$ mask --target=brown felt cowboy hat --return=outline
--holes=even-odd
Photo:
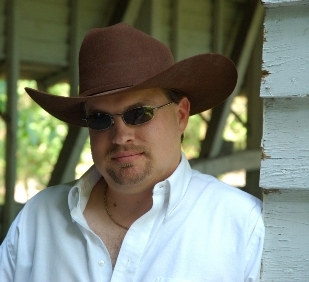
[[[86,126],[84,119],[85,115],[82,105],[86,100],[95,99],[117,93],[126,93],[130,91],[152,88],[176,89],[184,93],[191,103],[190,115],[207,110],[223,102],[233,92],[237,79],[237,71],[231,60],[219,54],[203,54],[191,57],[175,63],[169,48],[159,41],[125,23],[120,23],[109,27],[93,29],[88,32],[81,45],[79,56],[79,96],[73,97],[63,97],[50,94],[26,87],[27,92],[35,102],[52,115],[61,120],[76,126]]]

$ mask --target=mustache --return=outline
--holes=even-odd
[[[115,145],[107,152],[107,156],[110,156],[116,153],[121,152],[127,151],[131,151],[139,153],[143,153],[147,155],[149,152],[149,150],[143,146],[139,145],[136,145],[130,144],[128,145]]]

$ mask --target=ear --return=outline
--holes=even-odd
[[[179,128],[181,131],[181,133],[183,133],[188,123],[189,118],[190,114],[190,103],[188,99],[189,98],[183,97],[180,101],[178,105],[178,111],[177,115],[178,119]]]

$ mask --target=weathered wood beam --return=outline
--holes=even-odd
[[[6,144],[5,157],[6,161],[5,170],[5,185],[6,189],[5,200],[5,205],[3,211],[3,220],[2,237],[4,237],[16,215],[16,204],[14,200],[14,194],[15,190],[17,161],[16,157],[17,149],[17,118],[18,120],[17,101],[18,97],[17,90],[17,85],[19,77],[19,64],[18,23],[18,0],[11,0],[7,2],[7,46],[6,50],[7,54],[6,68],[7,80],[7,100],[5,117],[6,125]]]
[[[250,63],[247,74],[246,84],[247,102],[247,145],[247,149],[260,149],[261,145],[262,134],[263,120],[263,101],[260,97],[260,86],[262,74],[262,57],[263,35],[263,26],[261,25],[258,37],[251,56]],[[259,186],[260,169],[253,171],[246,171],[246,182],[247,192],[261,199],[262,199],[262,191]],[[260,158],[257,159],[260,161]]]
[[[51,175],[50,182],[49,180],[48,186],[56,185],[57,184],[70,181],[75,178],[75,168],[79,161],[81,152],[84,146],[86,140],[88,136],[88,130],[85,128],[81,128],[70,126],[68,130],[68,133],[63,143],[63,146],[61,150],[56,164]]]
[[[251,21],[249,26],[244,25],[245,30],[239,30],[240,35],[244,33],[246,37],[242,46],[236,43],[234,50],[239,48],[242,52],[234,51],[231,57],[236,64],[238,72],[238,81],[234,91],[226,101],[212,110],[212,117],[207,130],[205,138],[201,145],[201,157],[214,157],[219,154],[222,146],[222,134],[225,126],[226,120],[230,112],[230,107],[234,98],[239,92],[241,88],[246,74],[247,68],[252,52],[257,37],[263,20],[264,14],[263,8],[260,3],[255,1],[254,6],[253,14],[246,13],[246,15]]]
[[[75,169],[80,157],[80,154],[88,137],[87,130],[69,126],[67,135],[52,173],[48,186],[70,181],[75,178]],[[70,29],[69,37],[70,39],[69,58],[69,66],[68,79],[70,86],[70,96],[78,96],[78,90],[79,77],[78,68],[78,56],[80,45],[80,38],[79,34],[80,26],[81,0],[71,0]]]
[[[161,2],[165,0],[151,0],[151,8],[150,27],[150,35],[155,38],[161,41],[163,41],[162,34],[162,22],[161,20],[163,11],[162,10],[162,5],[164,4]]]
[[[173,54],[174,58],[176,62],[179,61],[179,57],[180,49],[179,51],[180,46],[179,42],[180,40],[180,30],[179,32],[180,24],[180,16],[181,0],[172,0],[172,13],[171,38],[171,45],[170,47]]]
[[[145,0],[129,0],[127,7],[122,18],[122,22],[125,22],[133,26],[135,22],[138,17],[141,7],[144,1]]]
[[[215,0],[213,6],[213,33],[212,48],[213,52],[223,54],[224,38],[224,0]]]
[[[109,25],[113,25],[117,23],[121,22],[126,12],[129,2],[129,0],[118,0],[114,7],[114,11],[112,15],[108,24]]]
[[[232,171],[243,169],[250,171],[258,170],[260,167],[261,154],[261,150],[260,149],[256,150],[251,150],[239,151],[229,155],[217,157],[211,159],[207,158],[195,159],[189,161],[193,169],[195,169],[203,173],[209,174],[215,176]]]
[[[48,87],[56,84],[62,81],[68,81],[69,73],[69,69],[70,68],[66,67],[55,73],[50,74],[42,78],[38,81],[38,87],[40,84],[45,86],[47,89]],[[43,89],[38,88],[41,90]]]

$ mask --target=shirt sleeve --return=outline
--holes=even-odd
[[[16,262],[16,245],[18,241],[17,221],[19,220],[15,219],[10,228],[8,232],[6,237],[2,243],[0,247],[0,281],[3,282],[10,282],[14,281],[14,277]]]
[[[262,256],[264,239],[265,233],[265,229],[262,217],[261,211],[259,211],[257,219],[258,220],[250,219],[249,228],[251,234],[249,234],[249,238],[247,246],[247,265],[245,273],[245,282],[256,282],[260,281],[261,260]],[[250,225],[253,226],[253,228],[250,228]],[[256,215],[253,217],[256,218]]]

